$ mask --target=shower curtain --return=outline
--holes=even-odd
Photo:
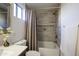
[[[33,50],[37,51],[38,49],[37,41],[36,36],[36,18],[35,11],[28,8],[26,10],[26,27],[27,27],[26,31],[26,35],[28,47],[29,50]]]

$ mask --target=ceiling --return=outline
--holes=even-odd
[[[26,5],[30,8],[36,9],[40,8],[44,8],[55,7],[59,7],[60,4],[58,3],[27,3]]]

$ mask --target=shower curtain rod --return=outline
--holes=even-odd
[[[54,8],[59,9],[62,7],[49,7],[45,8],[35,8],[38,9],[56,9]]]

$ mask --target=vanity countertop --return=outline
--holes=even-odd
[[[19,56],[23,51],[27,49],[27,46],[14,45],[12,45],[8,47],[4,47],[2,46],[1,45],[0,50],[3,50],[0,52],[0,56]]]

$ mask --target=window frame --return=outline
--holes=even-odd
[[[13,3],[17,6],[15,6],[16,8],[16,12],[13,12],[17,15],[13,15],[16,17],[20,19],[23,19],[23,15],[22,17],[23,13],[23,8],[16,3]],[[21,18],[18,17],[18,7],[21,8]]]

